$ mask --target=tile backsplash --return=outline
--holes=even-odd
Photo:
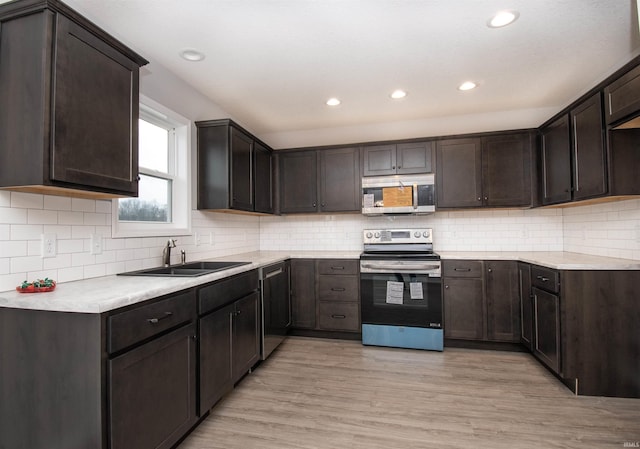
[[[111,200],[91,200],[4,191],[0,191],[0,291],[10,290],[26,279],[30,280],[47,277],[64,282],[101,276],[161,265],[162,252],[168,237],[111,238]],[[259,221],[257,217],[232,214],[192,211],[192,230],[199,235],[200,245],[195,245],[194,236],[175,236],[178,240],[172,255],[172,263],[179,262],[181,248],[186,251],[188,261],[259,250]],[[41,234],[56,234],[56,257],[41,258]],[[93,233],[102,237],[103,249],[100,255],[90,255],[90,237]]]
[[[365,217],[358,214],[268,216],[261,217],[198,211],[192,211],[192,230],[199,236],[177,236],[177,247],[172,256],[173,263],[179,262],[180,249],[186,250],[188,261],[261,250],[361,250],[362,228],[429,227],[434,229],[434,247],[438,251],[475,250],[530,251],[569,251],[640,260],[640,198],[623,201],[567,208],[520,210],[471,210],[456,212],[438,212],[429,216],[407,217]],[[107,200],[90,200],[4,191],[0,191],[0,291],[11,290],[25,279],[48,277],[64,282],[89,278],[160,265],[166,237],[111,238],[111,202]],[[49,258],[41,258],[41,234],[55,234],[57,241],[57,256]],[[103,250],[99,255],[90,255],[90,237],[93,233],[102,236]]]

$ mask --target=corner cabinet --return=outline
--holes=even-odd
[[[532,143],[533,135],[529,132],[490,135],[474,138],[446,139],[437,142],[436,153],[437,208],[500,207],[522,207],[531,205]]]
[[[205,121],[196,122],[197,129],[198,167],[197,193],[198,197],[198,209],[207,210],[229,210],[264,213],[273,213],[273,185],[272,150],[230,119]]]
[[[63,4],[54,0],[44,0],[39,3],[18,1],[0,5],[0,144],[0,148],[12,150],[0,152],[0,188],[36,193],[57,194],[94,198],[138,195],[138,137],[139,67],[148,62]]]
[[[359,151],[358,147],[347,147],[345,148],[332,148],[313,150],[288,151],[278,152],[279,164],[280,194],[280,213],[346,212],[356,212],[361,210]]]

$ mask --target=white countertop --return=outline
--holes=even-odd
[[[249,264],[198,277],[168,277],[108,276],[58,284],[54,292],[24,294],[14,291],[0,292],[0,307],[79,313],[101,313],[214,281],[290,258],[333,258],[358,259],[361,251],[260,251],[217,258],[212,260],[249,262]],[[444,251],[439,253],[442,259],[511,260],[516,260],[562,270],[640,270],[640,261],[613,258],[565,252],[486,252]]]

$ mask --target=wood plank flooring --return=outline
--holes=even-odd
[[[290,337],[211,412],[210,416],[180,445],[178,449],[292,449],[485,448],[623,448],[624,444],[640,442],[640,399],[576,397],[528,354],[446,348],[444,353],[362,346],[360,342]]]

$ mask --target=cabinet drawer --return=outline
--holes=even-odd
[[[258,270],[252,270],[212,284],[201,288],[198,293],[198,310],[200,315],[204,314],[221,307],[258,289]]]
[[[318,298],[322,301],[333,301],[358,302],[359,297],[358,290],[359,278],[355,276],[325,276],[318,276]]]
[[[318,274],[323,275],[358,275],[359,264],[359,260],[339,259],[327,259],[325,260],[319,260],[317,267]]]
[[[324,302],[320,302],[319,307],[319,318],[318,323],[320,329],[327,330],[360,331],[359,308],[357,303],[346,303]]]
[[[482,277],[483,273],[482,262],[473,260],[445,260],[443,263],[443,277]]]
[[[175,295],[163,300],[108,317],[108,353],[113,353],[185,322],[191,320],[194,310],[194,291]]]
[[[559,272],[548,268],[536,266],[532,266],[531,273],[532,285],[546,291],[554,293],[559,293],[560,285],[559,276]]]

